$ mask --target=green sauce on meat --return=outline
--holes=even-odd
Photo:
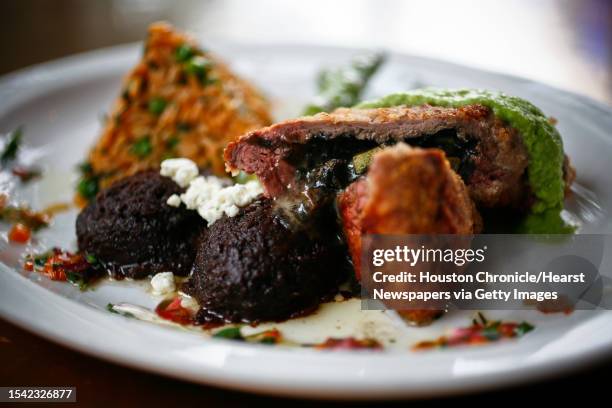
[[[558,132],[541,110],[526,100],[491,91],[466,89],[455,90],[424,89],[402,93],[392,94],[378,100],[361,103],[356,107],[363,108],[372,108],[398,106],[400,105],[415,106],[426,104],[445,107],[458,107],[467,105],[478,104],[488,107],[494,112],[495,116],[519,131],[529,156],[528,178],[535,200],[530,213],[518,228],[521,233],[569,233],[574,229],[567,225],[560,216],[563,205],[564,193],[563,164],[564,156],[562,140]]]

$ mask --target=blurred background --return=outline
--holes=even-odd
[[[214,42],[218,40],[246,43],[285,43],[337,45],[381,48],[451,61],[462,64],[522,76],[593,97],[612,104],[612,0],[283,0],[5,0],[0,2],[0,51],[0,74],[32,64],[78,52],[116,44],[141,40],[149,23],[161,19],[167,20],[179,27],[193,32],[214,49]]]

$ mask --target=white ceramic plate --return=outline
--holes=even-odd
[[[146,292],[146,284],[109,282],[92,291],[81,292],[70,285],[50,281],[38,274],[25,272],[19,267],[21,254],[56,246],[75,248],[74,223],[76,211],[62,214],[28,248],[7,245],[5,225],[0,243],[0,315],[36,333],[73,348],[115,362],[187,380],[262,393],[298,396],[366,399],[429,396],[474,391],[551,376],[604,357],[612,348],[612,312],[580,311],[568,316],[506,311],[493,314],[510,320],[530,320],[537,328],[522,339],[473,348],[461,348],[414,353],[406,346],[420,339],[436,337],[448,329],[469,323],[469,313],[450,314],[427,328],[407,328],[394,324],[380,312],[361,312],[356,301],[327,306],[314,316],[282,324],[283,334],[295,340],[319,341],[330,335],[358,334],[376,327],[377,335],[399,338],[386,352],[323,352],[310,349],[262,346],[207,338],[203,333],[159,326],[106,312],[106,303],[132,302],[149,308],[159,301]],[[23,187],[1,177],[0,186],[38,209],[50,203],[71,201],[76,163],[80,162],[99,131],[99,118],[119,91],[120,80],[139,57],[140,45],[129,45],[76,56],[30,68],[3,78],[0,83],[0,133],[24,124],[26,156],[46,170],[43,179]],[[426,85],[445,87],[480,87],[500,90],[529,99],[559,121],[558,127],[564,137],[565,146],[579,173],[579,191],[568,204],[569,210],[585,222],[584,232],[610,231],[611,221],[606,215],[612,207],[612,190],[608,178],[612,168],[612,111],[602,104],[533,82],[420,58],[392,55],[369,89],[370,97]],[[313,92],[315,73],[323,66],[343,64],[359,50],[312,47],[267,46],[238,46],[218,43],[212,48],[226,59],[236,71],[255,82],[272,99],[278,119],[297,115]]]

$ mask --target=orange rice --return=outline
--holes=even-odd
[[[213,55],[198,48],[194,40],[184,34],[176,32],[167,23],[156,23],[150,26],[142,59],[124,80],[122,91],[105,123],[101,136],[89,154],[90,175],[95,175],[101,189],[115,181],[143,169],[158,167],[161,161],[170,157],[188,157],[219,175],[225,174],[222,153],[227,143],[250,130],[271,124],[268,102],[249,84],[235,75]]]

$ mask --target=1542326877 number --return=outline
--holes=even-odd
[[[76,387],[0,387],[0,402],[34,401],[61,402],[76,402]]]

